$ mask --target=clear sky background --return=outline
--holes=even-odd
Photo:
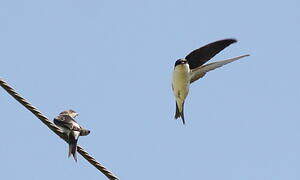
[[[249,1],[229,0],[225,1],[167,0],[132,1],[62,0],[43,1],[35,0],[0,1],[0,75],[20,93],[48,117],[52,119],[62,111],[68,109],[74,109],[79,113],[78,122],[92,131],[90,135],[79,139],[79,143],[92,155],[122,180],[185,179],[226,180],[300,180],[300,135],[299,94],[300,2],[296,0],[276,1],[265,1],[255,0]],[[107,179],[79,155],[78,164],[67,158],[67,145],[53,133],[32,114],[0,88],[1,135],[0,156],[0,179],[28,179],[33,180],[74,179]],[[181,120],[174,120],[175,103],[171,88],[171,76],[175,60],[183,57],[193,50],[206,44],[224,38],[237,38],[238,42],[225,49],[211,61],[220,60],[249,53],[251,56],[225,66],[207,74],[205,78],[192,85],[185,107],[186,125],[182,124]]]

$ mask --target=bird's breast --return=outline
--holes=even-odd
[[[174,68],[172,84],[173,86],[174,95],[177,97],[181,99],[185,99],[186,96],[189,90],[190,80],[190,71],[188,65],[179,65]],[[183,97],[180,97],[181,96]]]

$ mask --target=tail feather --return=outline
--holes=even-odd
[[[182,108],[181,116],[183,124],[185,125],[184,112],[184,103],[183,101]]]
[[[78,138],[80,134],[80,132],[78,131],[72,131],[71,133],[70,131],[69,138],[69,150],[68,157],[72,156],[70,155],[72,154],[74,158],[74,159],[77,163],[77,154],[76,156],[77,146]]]
[[[180,112],[178,106],[177,101],[176,104],[176,108],[175,119],[178,119],[180,116],[184,125],[185,124],[184,113],[184,103],[183,101],[182,108],[182,112]]]
[[[175,119],[179,118],[180,116],[181,118],[181,114],[178,107],[177,102],[176,103],[176,108]]]
[[[75,144],[69,144],[69,150],[68,157],[72,156],[70,155],[72,154],[74,158],[74,159],[77,163],[77,157],[76,153],[77,149],[77,145]]]

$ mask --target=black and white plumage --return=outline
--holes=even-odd
[[[200,48],[193,51],[184,58],[176,61],[174,67],[172,83],[172,88],[176,101],[176,108],[175,119],[180,117],[185,125],[184,112],[184,103],[189,91],[190,84],[201,78],[205,76],[206,73],[210,71],[237,60],[250,55],[245,55],[221,61],[205,64],[208,61],[221,51],[233,43],[238,42],[234,39],[223,39],[225,40],[220,40],[206,45]]]
[[[54,117],[54,124],[58,126],[62,129],[64,133],[66,133],[68,137],[69,149],[68,158],[72,154],[76,162],[77,162],[77,158],[76,154],[77,148],[77,143],[79,136],[85,136],[89,134],[90,132],[90,130],[85,129],[78,124],[75,120],[74,118],[79,114],[72,110],[62,111],[55,119]]]

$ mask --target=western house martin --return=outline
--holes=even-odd
[[[175,119],[180,117],[185,125],[184,112],[184,103],[189,91],[190,84],[201,78],[205,76],[206,73],[210,71],[237,60],[250,55],[248,54],[225,60],[206,64],[204,64],[208,61],[221,51],[238,40],[233,39],[224,39],[208,44],[193,51],[184,58],[176,61],[173,72],[172,84],[172,88],[176,101],[176,108]]]
[[[72,154],[76,162],[77,162],[77,158],[76,154],[77,148],[77,143],[79,136],[85,136],[89,134],[90,132],[90,130],[88,130],[82,127],[76,122],[74,118],[79,114],[72,110],[62,111],[55,119],[54,117],[54,124],[58,126],[62,129],[65,134],[67,134],[69,146],[69,150],[68,157],[72,156],[70,155]]]

